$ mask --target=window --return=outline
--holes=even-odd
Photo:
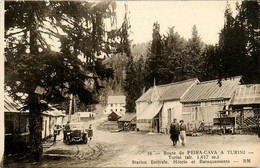
[[[172,123],[171,122],[171,109],[168,109],[168,124]]]
[[[111,104],[111,107],[113,107],[113,104]]]
[[[121,108],[120,111],[123,111]]]
[[[199,120],[199,114],[198,107],[194,107],[192,108],[193,114],[194,118],[193,116],[194,120]]]
[[[114,110],[117,111],[117,109]]]

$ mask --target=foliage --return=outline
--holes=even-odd
[[[199,37],[196,25],[194,25],[192,29],[192,37],[188,40],[186,48],[187,48],[187,59],[189,60],[188,65],[189,63],[188,78],[193,78],[197,77],[198,78],[202,72],[202,67],[204,62],[204,58],[202,54],[204,49],[204,43],[202,42],[200,37]]]
[[[143,90],[145,86],[144,79],[144,63],[143,58],[141,55],[137,61],[134,61],[132,56],[131,55],[128,59],[128,62],[126,68],[126,75],[124,85],[124,89],[126,93],[126,111],[129,112],[135,112],[135,101],[143,94]]]
[[[123,87],[126,94],[126,111],[129,112],[134,112],[135,110],[135,100],[136,100],[141,96],[142,92],[143,85],[142,84],[144,80],[144,78],[142,78],[142,72],[143,74],[142,68],[141,70],[142,65],[138,65],[139,61],[139,60],[135,63],[133,54],[129,51],[131,51],[131,46],[129,38],[129,31],[131,27],[129,23],[128,13],[127,8],[127,6],[125,6],[126,11],[125,12],[124,23],[123,21],[122,27],[124,27],[123,32],[122,30],[123,35],[122,38],[126,40],[122,47],[124,49],[123,51],[126,55],[125,70]]]
[[[243,75],[244,82],[249,83],[259,83],[260,79],[259,60],[259,42],[258,38],[259,34],[259,17],[260,19],[259,5],[257,1],[244,1],[240,4],[241,5],[237,4],[237,8],[238,14],[233,18],[232,13],[228,4],[227,5],[225,13],[225,21],[224,28],[221,30],[219,42],[220,53],[220,64],[222,67],[219,73],[221,77],[227,77],[239,75]]]
[[[141,55],[145,61],[147,54],[147,50],[149,46],[149,42],[144,42],[146,43],[141,43],[133,44],[131,47],[131,52],[134,58],[134,61],[137,61]]]
[[[170,27],[168,31],[166,36],[164,36],[163,40],[164,48],[163,52],[165,59],[164,63],[160,66],[164,67],[160,69],[161,75],[165,74],[164,75],[164,81],[162,84],[170,83],[176,81],[182,80],[186,78],[185,76],[188,66],[187,62],[186,47],[187,41],[183,38],[176,32],[174,32],[174,27]]]
[[[235,20],[232,15],[232,13],[228,5],[227,6],[225,13],[225,24],[220,34],[219,42],[220,52],[221,65],[222,67],[220,70],[220,77],[229,77],[233,76],[240,75],[245,71],[247,59],[245,56],[246,52],[246,41],[243,30]]]
[[[219,77],[219,73],[221,66],[219,66],[220,61],[219,48],[217,45],[205,45],[205,47],[202,54],[203,62],[201,66],[200,80],[202,81],[213,80],[211,79],[216,79]]]
[[[163,79],[163,75],[162,77],[158,70],[163,63],[164,59],[162,51],[163,51],[162,38],[161,40],[160,30],[160,26],[158,22],[154,23],[153,27],[152,42],[149,49],[148,50],[148,54],[146,62],[145,81],[148,86],[149,87],[153,85],[154,79],[156,79],[156,81],[161,82]]]
[[[201,69],[203,65],[203,54],[202,56],[203,48],[203,43],[200,38],[197,31],[196,26],[193,27],[192,33],[192,37],[188,41],[183,38],[176,32],[174,32],[174,27],[169,28],[167,34],[162,37],[159,33],[159,24],[155,22],[154,27],[153,38],[152,43],[147,55],[146,64],[146,70],[145,76],[146,80],[146,84],[148,87],[153,85],[153,80],[155,79],[157,84],[165,84],[178,81],[201,76]]]
[[[6,88],[15,99],[23,101],[29,110],[30,142],[31,145],[30,150],[31,158],[36,161],[41,159],[42,150],[41,143],[41,112],[44,106],[39,99],[45,100],[48,103],[59,103],[68,99],[69,94],[77,95],[80,101],[86,104],[95,103],[94,95],[101,87],[98,82],[112,77],[113,69],[104,67],[99,59],[100,55],[108,55],[117,52],[117,46],[121,43],[116,40],[116,36],[121,32],[113,28],[115,13],[115,2],[91,2],[75,1],[71,2],[67,1],[43,1],[39,2],[25,1],[7,1],[5,4],[5,19],[9,21],[5,23],[5,38],[6,42],[5,55],[5,84]],[[61,45],[59,51],[53,51],[51,46],[47,41],[54,38],[58,39]],[[112,29],[108,31],[104,25],[105,19],[110,20]],[[35,92],[36,87],[45,89],[43,93],[40,97]],[[18,93],[24,93],[22,99]]]

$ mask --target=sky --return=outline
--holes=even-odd
[[[214,44],[218,42],[218,38],[220,31],[224,24],[224,14],[226,3],[226,1],[127,1],[131,28],[132,33],[129,38],[133,40],[133,44],[145,42],[152,40],[152,35],[153,23],[157,21],[160,25],[161,34],[166,34],[168,27],[174,26],[174,30],[180,34],[183,37],[187,39],[191,37],[192,26],[196,24],[198,32],[202,39],[202,41],[208,44]],[[124,15],[124,5],[126,1],[117,1],[117,16],[118,26],[122,22]],[[230,1],[231,9],[235,12],[235,5],[236,1]]]

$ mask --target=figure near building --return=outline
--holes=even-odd
[[[174,118],[173,121],[170,126],[170,137],[173,143],[173,146],[177,147],[176,146],[179,139],[180,129],[179,123],[178,123],[176,118]]]

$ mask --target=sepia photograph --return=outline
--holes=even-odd
[[[231,1],[210,1],[191,0],[171,1],[143,0],[129,1],[117,0],[113,1],[75,0],[0,0],[0,56],[0,82],[0,168],[10,168],[23,167],[27,168],[92,167],[260,167],[260,161],[260,33],[260,2],[255,0]]]

